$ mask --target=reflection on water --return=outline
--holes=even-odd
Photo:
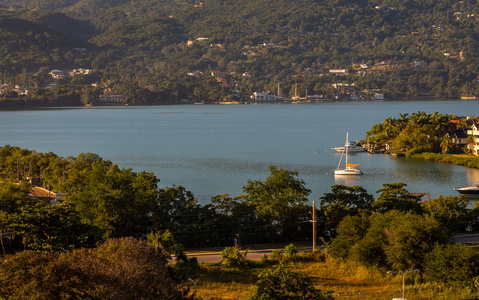
[[[471,186],[479,183],[479,170],[477,169],[466,168],[467,180],[467,186]]]
[[[353,186],[360,185],[360,176],[342,175],[334,175],[335,183],[335,184],[340,185],[345,185],[350,187]]]

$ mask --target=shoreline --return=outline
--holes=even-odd
[[[294,100],[290,99],[274,100],[261,100],[263,101],[255,100],[234,101],[222,102],[197,102],[188,100],[184,101],[164,103],[136,104],[124,103],[100,103],[84,105],[68,105],[62,106],[54,105],[50,106],[48,105],[44,106],[36,105],[29,106],[23,105],[8,105],[2,106],[0,101],[0,110],[4,111],[13,110],[34,110],[38,109],[67,108],[92,107],[119,107],[130,106],[134,107],[155,106],[189,105],[242,105],[273,104],[298,104],[331,103],[355,103],[378,102],[398,102],[421,101],[468,101],[466,102],[474,101],[479,99],[444,98],[428,97],[421,97],[417,98],[377,99],[326,99],[304,100]]]

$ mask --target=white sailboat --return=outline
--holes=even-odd
[[[345,150],[341,155],[340,161],[339,161],[337,169],[334,170],[334,174],[337,175],[361,175],[363,174],[358,167],[360,167],[360,165],[358,164],[354,164],[348,163],[348,147],[345,147]],[[345,168],[340,168],[343,157],[344,155],[345,157]],[[348,134],[347,132],[346,141],[346,145],[348,142]]]

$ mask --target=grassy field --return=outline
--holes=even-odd
[[[312,278],[316,288],[323,290],[331,290],[335,299],[389,299],[402,296],[402,275],[387,274],[387,270],[382,270],[366,268],[358,264],[342,262],[327,256],[322,262],[286,262],[286,265],[294,271],[299,272]],[[219,265],[204,265],[199,275],[195,278],[197,285],[197,294],[200,299],[251,299],[256,290],[255,284],[259,273],[269,267],[273,267],[274,261],[269,260],[268,262],[251,262],[249,267],[242,269],[227,269]],[[462,284],[458,285],[443,286],[423,282],[420,274],[412,273],[406,275],[405,298],[410,300],[417,299],[471,299],[478,296],[477,291],[474,287]]]

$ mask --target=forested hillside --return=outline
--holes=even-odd
[[[479,65],[478,44],[479,2],[471,0],[457,1],[381,0],[331,1],[249,0],[163,1],[143,0],[121,1],[79,0],[42,1],[6,0],[0,10],[0,35],[2,39],[0,50],[0,70],[3,83],[41,89],[47,82],[35,82],[35,75],[41,67],[48,70],[86,68],[97,72],[93,79],[63,78],[55,82],[59,85],[76,91],[76,103],[87,103],[100,90],[91,90],[91,82],[99,88],[110,88],[123,96],[124,102],[133,104],[178,102],[183,100],[212,102],[237,100],[250,96],[253,92],[271,90],[283,97],[294,96],[296,83],[298,96],[321,95],[325,98],[370,98],[379,93],[389,98],[442,97],[458,98],[479,96],[477,77]],[[331,73],[335,69],[344,70],[339,73]]]

